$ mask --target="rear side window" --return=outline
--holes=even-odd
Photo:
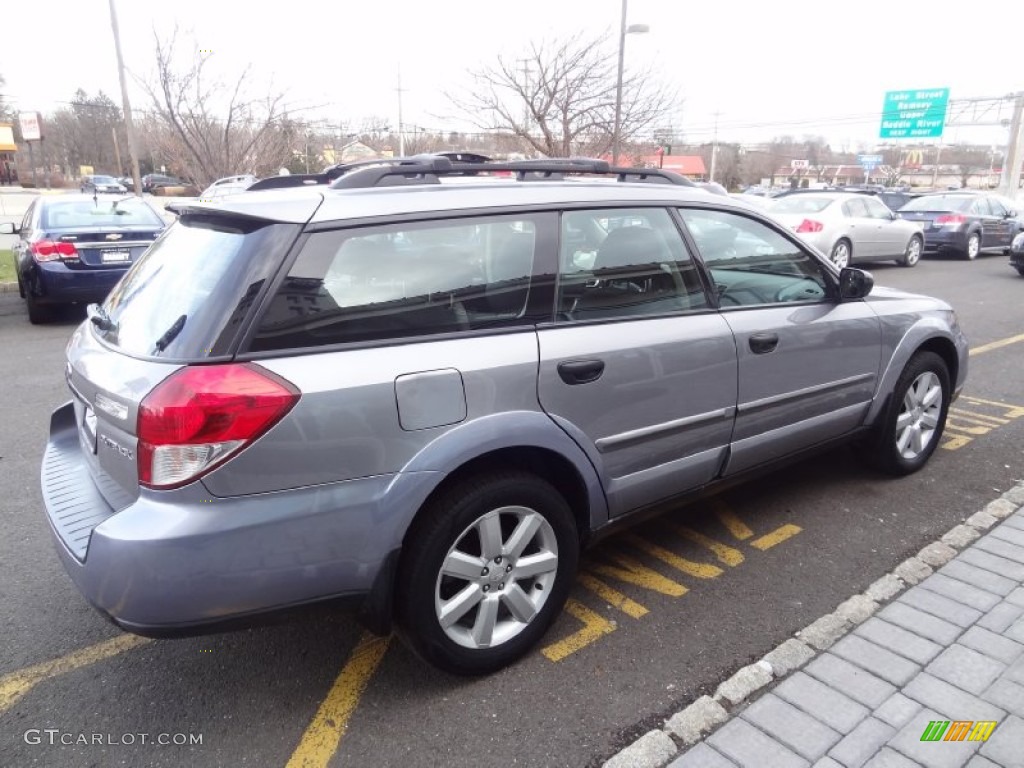
[[[534,263],[538,250],[538,217],[522,215],[400,224],[311,234],[262,318],[250,346],[253,351],[311,347],[350,342],[409,337],[533,323],[551,317],[532,317],[528,312]]]
[[[234,218],[183,216],[133,265],[103,304],[111,323],[108,329],[93,328],[101,338],[130,355],[193,360],[226,354],[260,291],[299,234],[300,226]]]
[[[145,202],[134,197],[123,200],[91,199],[77,200],[73,202],[47,201],[43,208],[42,217],[42,229],[102,227],[150,227],[163,228],[164,223],[157,213]],[[98,183],[103,183],[99,177],[94,177]]]

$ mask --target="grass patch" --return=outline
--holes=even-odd
[[[13,252],[10,250],[0,249],[0,283],[9,282],[16,282]]]

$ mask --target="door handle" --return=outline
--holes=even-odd
[[[778,335],[773,333],[758,333],[750,336],[748,341],[749,347],[754,354],[764,354],[772,352],[777,346],[779,339]]]
[[[603,373],[606,364],[601,360],[583,360],[579,361],[567,361],[558,364],[557,368],[559,375],[564,382],[571,385],[582,384],[596,381]]]

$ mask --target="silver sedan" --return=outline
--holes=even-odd
[[[883,203],[873,196],[847,193],[794,194],[777,200],[768,211],[770,215],[827,256],[840,268],[857,261],[879,261],[894,260],[903,266],[912,267],[920,260],[924,242],[920,225],[899,218]]]

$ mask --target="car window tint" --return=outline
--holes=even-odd
[[[999,200],[995,198],[987,198],[987,201],[991,214],[1000,217],[1004,217],[1006,214],[1006,210]]]
[[[863,202],[867,209],[870,217],[874,218],[887,220],[891,219],[891,211],[880,201],[872,197],[864,197]]]
[[[976,198],[971,204],[969,211],[972,215],[981,215],[986,216],[991,214],[987,200],[984,198]]]
[[[721,308],[796,302],[820,301],[829,297],[831,284],[822,265],[809,253],[794,242],[761,222],[731,212],[694,209],[680,209],[681,214],[713,279]]]
[[[528,325],[543,319],[526,314],[537,245],[538,219],[532,216],[506,216],[403,224],[313,234],[308,239],[260,323],[251,347],[255,350],[306,347],[367,340],[410,337],[515,325]]]
[[[22,234],[29,234],[32,230],[33,215],[36,209],[37,204],[34,200],[27,209],[20,226],[20,230]]]
[[[577,322],[589,320],[642,316],[705,308],[709,306],[694,264],[668,211],[657,209],[614,209],[567,211],[562,214],[560,271],[557,295],[558,322]]]
[[[78,200],[73,202],[47,201],[43,208],[42,225],[44,229],[103,227],[126,227],[139,226],[163,228],[164,224],[159,216],[148,204],[137,198],[130,198],[126,200],[95,199]]]
[[[863,198],[858,197],[846,201],[843,205],[843,211],[845,216],[855,218],[865,218],[870,216],[868,209]]]

